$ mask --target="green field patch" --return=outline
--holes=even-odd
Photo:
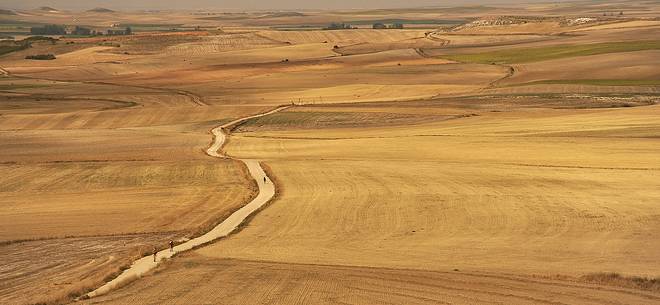
[[[354,109],[347,109],[346,112],[338,111],[287,111],[275,113],[267,116],[250,119],[239,127],[239,131],[249,131],[257,129],[302,128],[330,128],[353,127],[380,126],[387,126],[407,124],[411,124],[449,119],[455,117],[451,115],[425,114],[415,114],[391,112],[361,112]]]
[[[516,86],[526,85],[545,84],[574,84],[587,85],[610,86],[660,86],[660,79],[569,79],[567,80],[547,80],[530,82],[521,84],[517,84]]]
[[[334,112],[279,112],[268,116],[254,118],[246,121],[242,126],[280,126],[314,124],[322,121],[325,122],[351,122],[356,116],[350,113]]]
[[[183,27],[183,24],[159,24],[137,23],[123,23],[118,25],[122,28],[130,27],[134,31],[142,32],[147,31],[157,31],[157,32],[177,30],[183,30],[187,29]],[[194,29],[191,26],[190,29]]]
[[[0,45],[0,55],[8,54],[9,53],[22,50],[28,48],[28,45],[26,44],[17,44],[15,45]]]
[[[472,54],[466,54],[446,55],[441,57],[448,59],[461,62],[492,64],[508,64],[533,62],[563,58],[613,53],[660,49],[660,41],[626,41],[624,42],[614,42],[578,45],[563,45],[534,48],[519,48]]]
[[[31,89],[36,88],[47,87],[47,85],[35,84],[0,84],[0,91],[8,91],[22,89]]]
[[[24,80],[10,76],[8,77],[0,77],[0,91],[8,91],[24,89],[41,88],[51,86],[47,83],[26,83]]]
[[[323,30],[323,26],[320,25],[316,26],[307,25],[303,25],[301,26],[275,26],[271,27],[271,29],[281,31],[310,31]]]

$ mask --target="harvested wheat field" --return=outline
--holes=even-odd
[[[0,142],[0,304],[633,304],[660,304],[660,74],[659,11],[658,3],[603,2],[517,3],[451,7],[387,8],[354,9],[204,10],[193,0],[185,11],[163,3],[151,10],[109,8],[29,8],[9,3],[0,16]]]
[[[657,171],[660,167],[657,158],[658,106],[616,110],[526,110],[524,118],[516,117],[516,112],[455,118],[403,128],[388,127],[302,131],[257,131],[235,135],[228,149],[229,154],[265,160],[284,187],[279,200],[236,237],[197,252],[211,256],[330,264],[427,269],[473,268],[507,272],[518,271],[571,273],[607,270],[648,275],[648,265],[658,264],[655,252],[659,246],[652,232],[658,229],[655,204],[658,197]],[[634,242],[624,236],[635,236]]]
[[[133,284],[135,290],[123,289],[101,300],[92,300],[89,304],[112,304],[143,303],[146,297],[154,303],[183,304],[197,303],[232,304],[260,304],[264,303],[299,304],[477,304],[487,303],[522,304],[572,303],[579,304],[605,304],[614,299],[633,304],[658,304],[653,296],[630,289],[618,288],[613,289],[565,278],[521,277],[517,275],[476,273],[456,269],[442,272],[400,269],[376,268],[333,265],[285,264],[273,262],[205,258],[195,255],[185,255],[178,264],[167,265],[167,270]],[[166,277],[178,277],[178,282],[166,281]],[[138,289],[142,293],[134,294]]]

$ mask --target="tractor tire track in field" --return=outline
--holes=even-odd
[[[497,65],[506,68],[506,74],[503,76],[489,83],[488,88],[493,88],[497,87],[499,83],[509,78],[513,77],[516,71],[514,67],[509,65]]]
[[[192,92],[184,90],[179,89],[175,89],[152,87],[147,86],[131,85],[112,83],[108,82],[94,81],[79,81],[63,80],[44,78],[29,77],[29,76],[11,74],[9,71],[1,67],[0,68],[0,76],[5,77],[13,77],[22,79],[41,80],[74,83],[91,84],[95,85],[114,86],[128,87],[142,89],[152,90],[164,92],[186,97],[190,102],[198,106],[208,106],[208,105],[201,96]]]
[[[237,229],[243,222],[247,218],[273,198],[275,194],[275,188],[274,184],[267,175],[261,166],[258,160],[249,160],[237,159],[246,165],[252,178],[256,180],[259,191],[257,196],[250,202],[232,214],[210,231],[200,236],[185,242],[174,247],[173,250],[167,249],[157,252],[155,262],[151,254],[134,261],[132,265],[117,277],[91,292],[86,295],[88,297],[93,297],[102,295],[125,283],[141,276],[154,269],[162,261],[173,257],[178,253],[191,250],[227,236]],[[214,137],[212,145],[207,149],[206,153],[211,157],[224,158],[232,158],[222,153],[222,147],[226,142],[229,130],[233,127],[247,120],[272,114],[288,108],[288,106],[283,106],[267,112],[234,120],[215,128],[211,131]]]
[[[156,276],[147,278],[124,290],[93,300],[86,304],[108,305],[141,303],[144,299],[181,304],[340,304],[353,305],[376,304],[409,304],[414,305],[447,304],[469,304],[530,305],[534,304],[563,305],[575,304],[590,305],[658,304],[658,295],[650,292],[642,293],[633,289],[617,288],[591,283],[581,282],[576,278],[545,278],[541,277],[477,272],[405,269],[380,267],[312,264],[251,260],[210,258],[202,256],[188,256]]]

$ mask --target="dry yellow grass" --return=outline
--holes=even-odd
[[[70,236],[85,236],[140,233],[162,231],[169,232],[174,231],[181,232],[209,224],[223,217],[227,212],[238,208],[250,197],[251,191],[238,165],[231,161],[191,161],[184,160],[173,162],[144,161],[128,162],[89,162],[51,163],[4,165],[0,167],[0,191],[3,195],[0,201],[4,211],[0,217],[0,240],[48,238]],[[103,222],[99,222],[93,215],[103,215]]]
[[[177,44],[167,48],[166,53],[175,55],[194,56],[206,55],[210,53],[216,53],[241,49],[250,49],[272,47],[285,45],[285,43],[266,38],[253,33],[239,33],[237,34],[228,34],[206,37],[201,41]]]
[[[410,39],[424,37],[424,30],[387,31],[364,29],[358,30],[346,30],[324,31],[260,31],[259,35],[275,40],[297,44],[322,43],[326,42],[332,46],[338,44],[342,45],[364,43],[374,43],[395,42]]]
[[[628,21],[612,23],[608,24],[598,25],[573,30],[577,32],[582,31],[591,31],[609,29],[635,28],[650,27],[655,27],[660,26],[660,21],[654,20],[636,20],[632,21]]]
[[[105,37],[75,39],[75,43],[37,44],[30,52],[53,52],[59,58],[48,62],[22,60],[26,50],[0,57],[0,177],[0,304],[65,300],[95,286],[156,244],[193,235],[225,217],[251,195],[251,184],[237,163],[209,158],[202,153],[211,140],[209,129],[231,119],[257,113],[281,104],[338,103],[334,105],[297,107],[241,125],[225,149],[232,155],[264,160],[278,183],[279,198],[259,214],[238,234],[175,260],[164,269],[94,302],[137,303],[159,302],[260,303],[481,303],[530,304],[552,302],[584,304],[614,300],[631,304],[657,303],[660,297],[648,288],[621,284],[626,278],[588,285],[582,275],[597,272],[618,272],[624,276],[658,276],[658,171],[659,107],[588,109],[592,108],[651,105],[659,90],[657,86],[603,86],[581,83],[495,87],[542,80],[596,79],[657,79],[655,51],[600,55],[520,65],[510,80],[508,66],[456,63],[433,56],[497,51],[515,42],[517,48],[658,39],[655,24],[634,22],[624,27],[600,26],[576,35],[551,36],[571,29],[554,21],[467,29],[426,37],[426,30],[273,31],[262,26],[318,24],[331,21],[385,18],[476,18],[505,10],[481,7],[429,11],[307,12],[301,17],[278,17],[249,14],[243,19],[209,19],[182,12],[91,14],[36,14],[14,17],[23,21],[58,23],[76,17],[83,24],[174,22],[212,27],[211,31],[152,33],[106,38],[120,47],[98,46]],[[538,6],[532,12],[520,7],[506,14],[579,14],[576,8]],[[653,15],[653,6],[649,4],[629,15]],[[368,105],[345,105],[341,102],[376,102]],[[585,13],[596,9],[586,4]]]
[[[2,250],[0,258],[3,262],[0,290],[3,304],[30,304],[43,302],[49,304],[59,304],[69,302],[72,297],[77,297],[113,277],[124,267],[128,266],[135,259],[140,257],[154,246],[164,244],[169,240],[179,238],[176,232],[157,233],[100,236],[92,237],[75,237],[30,241],[2,245]]]
[[[384,304],[484,304],[499,303],[520,305],[553,303],[572,304],[603,304],[615,299],[621,304],[656,304],[658,297],[643,292],[615,287],[599,286],[585,283],[576,279],[566,280],[498,274],[485,274],[456,269],[436,271],[318,265],[292,264],[226,259],[211,259],[191,254],[177,259],[171,266],[153,276],[146,277],[130,286],[104,297],[84,301],[84,304],[112,304],[145,303],[145,299],[155,302],[169,304],[212,303],[239,304]]]
[[[39,302],[64,302],[101,284],[154,246],[163,247],[169,240],[187,238],[206,230],[246,202],[253,193],[253,188],[241,165],[233,161],[212,159],[203,153],[210,142],[209,130],[224,121],[268,108],[270,106],[238,107],[217,106],[203,107],[191,101],[191,97],[166,90],[81,82],[51,81],[8,77],[0,79],[2,106],[0,120],[0,140],[3,144],[0,154],[0,254],[3,263],[0,290],[0,304],[21,304]],[[85,75],[72,75],[81,79]]]
[[[629,274],[656,275],[648,266],[658,266],[657,250],[660,246],[652,233],[658,229],[656,202],[659,197],[657,147],[659,106],[608,110],[550,110],[498,113],[405,128],[378,128],[301,131],[266,131],[234,136],[228,150],[231,155],[266,160],[286,188],[279,200],[256,218],[241,234],[197,252],[207,256],[328,264],[355,265],[439,270],[453,267],[503,272],[540,272],[548,274],[578,274],[608,270]]]

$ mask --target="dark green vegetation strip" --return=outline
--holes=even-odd
[[[49,37],[37,36],[32,36],[25,39],[18,41],[0,41],[0,56],[13,52],[23,50],[29,48],[33,42],[40,41],[49,41],[54,43],[58,40]]]
[[[122,23],[118,26],[121,27],[134,27],[136,28],[141,27],[145,28],[154,27],[166,27],[170,28],[177,27],[181,27],[184,25],[182,24],[152,24],[144,23],[146,24],[138,23]]]
[[[327,111],[313,112],[304,111],[298,112],[279,112],[266,116],[247,120],[241,127],[266,127],[293,126],[317,128],[326,127],[361,126],[387,125],[420,122],[425,121],[447,119],[452,116],[434,115],[429,115],[382,112],[352,112],[350,108],[344,112],[325,112]]]
[[[491,64],[489,63],[507,64],[532,62],[555,59],[571,57],[613,53],[660,49],[660,41],[626,41],[624,42],[614,42],[578,45],[563,45],[535,48],[521,48],[496,51],[472,54],[465,54],[447,55],[442,57],[452,60],[461,62],[482,63]]]
[[[47,87],[50,85],[44,84],[26,84],[0,83],[0,91],[7,91],[23,89],[27,89],[38,88]]]
[[[528,83],[516,84],[516,86],[524,85],[545,84],[574,84],[589,85],[612,86],[660,86],[660,79],[651,80],[651,79],[646,80],[642,79],[569,79],[567,80],[547,80],[530,82]]]
[[[8,54],[9,53],[20,50],[24,49],[24,47],[22,46],[0,46],[0,55]]]
[[[368,25],[376,23],[393,24],[393,23],[410,24],[449,24],[453,25],[466,23],[467,21],[463,19],[422,19],[418,20],[412,19],[378,19],[376,20],[353,20],[343,22],[353,25]]]

